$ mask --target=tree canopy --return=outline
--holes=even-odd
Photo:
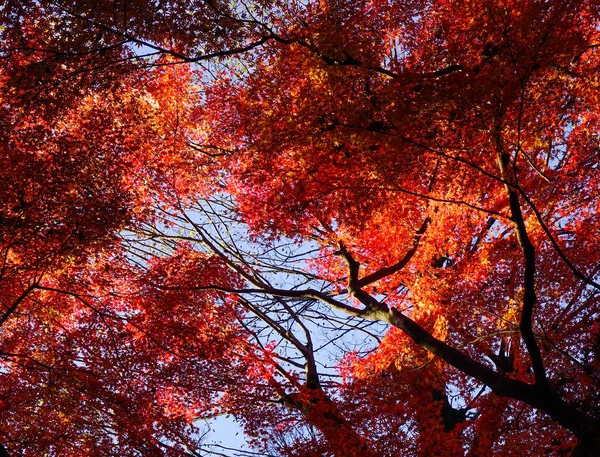
[[[252,448],[236,455],[357,457],[400,456],[597,456],[600,448],[600,3],[594,0],[264,0],[260,1],[6,0],[0,12],[0,441],[10,456],[195,456],[228,453],[203,442],[202,420],[228,414],[240,422]]]

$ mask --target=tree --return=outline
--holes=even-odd
[[[77,1],[34,2],[8,1],[0,15],[4,64],[0,72],[2,173],[0,215],[2,314],[0,406],[2,443],[12,455],[198,455],[216,450],[203,444],[198,420],[228,413],[237,417],[257,452],[288,456],[485,455],[597,455],[600,445],[599,232],[599,8],[596,1],[443,1],[199,2]]]

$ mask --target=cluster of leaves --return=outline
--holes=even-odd
[[[467,0],[255,2],[197,1],[7,1],[1,13],[0,97],[0,418],[0,442],[14,455],[199,455],[212,449],[203,445],[199,420],[227,413],[239,418],[255,450],[283,456],[490,455],[595,455],[600,447],[600,365],[599,298],[600,181],[598,176],[600,125],[600,8],[596,1]]]

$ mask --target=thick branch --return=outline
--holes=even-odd
[[[385,267],[358,280],[358,286],[361,288],[380,280],[397,272],[404,268],[410,261],[418,249],[419,243],[422,237],[431,221],[430,218],[426,218],[421,226],[416,233],[411,247],[402,258],[396,263],[388,267]]]
[[[397,309],[388,307],[357,286],[358,264],[345,248],[340,252],[347,262],[350,270],[348,291],[365,306],[362,317],[386,322],[400,329],[418,345],[439,357],[452,366],[488,386],[497,395],[520,400],[533,407],[549,414],[551,418],[573,432],[581,441],[590,444],[598,442],[597,432],[600,428],[600,421],[591,418],[582,413],[573,405],[569,404],[548,388],[545,376],[534,385],[514,379],[497,372],[438,339],[414,321]],[[532,262],[526,270],[530,277],[526,278],[528,290],[525,297],[530,308],[535,302],[533,276],[535,272],[535,253],[530,242],[528,238],[519,240],[530,245],[525,252],[527,262]],[[522,215],[520,224],[524,230]],[[538,349],[534,339],[535,349]],[[526,232],[520,234],[527,236]]]
[[[516,234],[524,259],[524,284],[523,301],[519,328],[528,351],[537,383],[545,386],[547,381],[540,350],[534,337],[532,326],[533,311],[536,300],[535,287],[536,257],[534,246],[529,239],[518,196],[515,190],[516,184],[515,179],[508,170],[510,157],[504,150],[499,132],[496,136],[496,144],[498,155],[498,162],[502,178],[508,181],[513,180],[514,187],[504,186],[509,199],[509,205]]]
[[[460,371],[478,380],[490,388],[497,395],[519,400],[539,410],[547,413],[552,419],[571,431],[583,442],[590,444],[597,443],[598,437],[597,432],[600,428],[600,421],[588,417],[572,405],[567,403],[545,385],[538,384],[534,385],[510,378],[495,371],[436,338],[421,326],[398,310],[393,308],[386,315],[381,312],[364,314],[366,318],[377,318],[383,320],[400,329],[405,333],[418,345],[429,351]]]
[[[21,294],[12,304],[0,318],[0,328],[4,324],[9,317],[15,312],[17,308],[26,298],[36,286],[38,284],[34,283],[25,289]]]

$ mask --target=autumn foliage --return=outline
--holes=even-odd
[[[228,452],[205,441],[203,420],[228,414],[241,424],[255,455],[360,457],[395,456],[596,456],[600,451],[600,4],[593,0],[257,1],[49,1],[7,0],[0,11],[0,441],[10,456],[186,456]]]

